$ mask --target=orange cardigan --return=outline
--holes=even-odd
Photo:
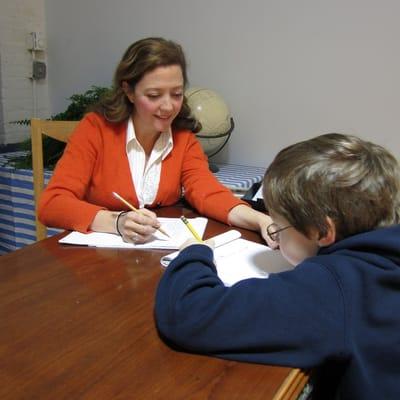
[[[126,141],[127,121],[117,124],[108,122],[98,114],[89,113],[81,121],[72,135],[48,185],[42,194],[39,205],[39,219],[44,225],[83,232],[87,232],[97,212],[102,209],[113,210],[125,210],[123,204],[112,196],[114,190],[134,205],[139,206],[126,152]],[[174,145],[170,154],[163,160],[158,191],[154,203],[149,207],[166,206],[176,203],[181,198],[183,186],[185,198],[201,214],[226,223],[229,211],[237,205],[246,203],[236,198],[231,192],[219,182],[209,170],[207,160],[194,134],[188,131],[173,132]]]

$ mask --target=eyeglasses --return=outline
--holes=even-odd
[[[290,225],[280,228],[274,223],[271,223],[267,228],[267,234],[271,240],[276,242],[279,243],[280,241],[280,232],[292,227],[291,225]]]

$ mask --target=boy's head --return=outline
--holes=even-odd
[[[319,136],[290,146],[279,152],[267,170],[264,179],[264,199],[271,216],[283,217],[284,221],[307,237],[316,232],[321,239],[328,234],[330,226],[334,225],[335,241],[358,233],[400,223],[400,170],[396,159],[386,150],[380,146],[350,135],[332,133]]]

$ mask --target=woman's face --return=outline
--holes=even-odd
[[[180,111],[182,106],[184,93],[184,82],[181,67],[176,65],[158,67],[145,75],[136,85],[133,91],[127,95],[134,104],[133,123],[134,121],[135,131],[146,134],[156,134],[167,131],[170,127],[173,121]]]

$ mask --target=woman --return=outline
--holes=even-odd
[[[184,90],[187,84],[186,61],[181,47],[176,43],[160,38],[146,38],[136,42],[127,49],[116,70],[113,89],[110,94],[94,107],[93,111],[84,117],[72,135],[49,184],[43,193],[39,206],[39,219],[46,225],[84,232],[93,231],[119,233],[126,242],[144,243],[160,226],[155,213],[146,208],[172,205],[180,199],[183,187],[185,199],[201,214],[235,226],[261,231],[263,237],[267,240],[266,228],[271,221],[269,217],[252,209],[245,203],[237,198],[215,178],[209,170],[207,160],[193,132],[200,130],[200,124],[192,117],[184,95]],[[112,196],[113,191],[118,193],[136,207],[141,208],[141,212],[122,212],[124,205]]]

